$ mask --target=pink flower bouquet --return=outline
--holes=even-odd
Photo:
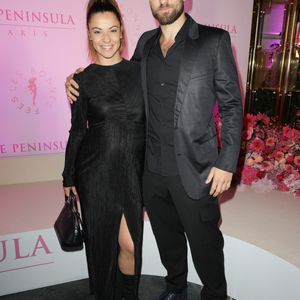
[[[248,114],[245,116],[241,152],[238,171],[241,183],[247,185],[251,185],[263,180],[272,184],[273,188],[286,192],[290,192],[296,196],[300,197],[300,131],[287,125],[279,125],[271,121],[269,117],[260,113],[256,115]],[[295,124],[299,124],[300,117],[300,113],[297,113],[297,119]]]

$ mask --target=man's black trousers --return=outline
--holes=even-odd
[[[187,274],[188,270],[187,261],[187,240],[188,240],[195,268],[204,286],[201,292],[201,300],[227,300],[226,282],[224,271],[224,263],[223,248],[224,242],[222,234],[218,226],[220,215],[219,206],[216,198],[209,196],[196,200],[189,198],[184,190],[179,176],[162,176],[145,170],[143,181],[144,202],[158,247],[162,263],[167,270],[166,283],[167,291],[174,292],[179,292],[187,286]]]

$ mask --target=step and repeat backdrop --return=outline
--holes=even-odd
[[[65,96],[64,84],[66,76],[74,71],[77,67],[86,66],[89,62],[87,56],[87,42],[85,20],[86,1],[60,0],[45,1],[35,0],[0,0],[0,35],[1,39],[0,56],[0,99],[1,103],[0,118],[0,157],[21,156],[64,152],[70,123],[70,109]],[[186,11],[200,23],[225,29],[230,33],[241,81],[241,88],[244,92],[246,77],[253,1],[226,0],[197,1],[185,0]],[[142,33],[157,26],[151,14],[148,1],[119,0],[119,4],[124,17],[127,40],[127,47],[124,52],[125,58],[130,58],[135,48],[136,42]]]

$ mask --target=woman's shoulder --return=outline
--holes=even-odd
[[[93,64],[91,64],[86,67],[85,67],[83,71],[74,74],[73,79],[77,82],[81,82],[81,83],[85,82],[92,76],[93,78]]]

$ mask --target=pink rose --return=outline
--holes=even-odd
[[[294,142],[298,142],[298,141],[300,137],[300,131],[297,130],[289,127],[288,126],[284,126],[286,127],[283,127],[282,131],[283,135],[283,138],[286,140],[290,140]]]
[[[264,161],[262,164],[262,166],[263,170],[267,171],[271,171],[273,168],[272,164],[270,164],[272,163],[268,161]]]
[[[288,155],[286,159],[286,163],[290,164],[293,163],[294,159],[295,158],[291,155]]]
[[[256,123],[256,120],[254,116],[250,114],[246,114],[244,118],[244,126],[247,130],[249,127],[253,127]]]
[[[257,177],[260,179],[262,179],[266,176],[266,172],[262,171],[258,171],[260,172],[257,172]]]
[[[292,170],[292,172],[293,176],[297,179],[300,178],[300,173],[296,170]]]
[[[263,153],[268,154],[270,154],[272,151],[273,150],[269,148],[265,148],[263,151]]]
[[[267,138],[266,142],[266,146],[270,147],[274,147],[275,145],[275,139],[271,137],[269,138]]]
[[[284,153],[281,151],[275,151],[274,154],[274,158],[278,161],[280,162],[281,161],[284,159]]]
[[[247,184],[245,185],[250,185],[254,182],[258,180],[257,175],[256,177],[257,172],[255,168],[246,165],[243,167],[241,179],[242,183]]]
[[[250,149],[251,150],[257,152],[262,152],[265,148],[264,142],[259,138],[255,138],[251,143],[249,147]]]
[[[288,192],[289,191],[289,187],[285,184],[284,183],[280,183],[279,186],[280,190],[283,192]]]
[[[292,170],[292,166],[290,164],[286,164],[285,166],[284,164],[284,170],[288,172],[290,172]]]
[[[300,166],[300,155],[296,156],[294,158],[294,163],[296,166]]]
[[[278,182],[282,182],[284,178],[285,177],[281,174],[279,175],[276,176],[276,177],[278,181]]]
[[[259,112],[256,116],[256,120],[258,121],[262,121],[265,125],[269,125],[270,121],[270,119],[267,115],[260,113]]]
[[[261,163],[263,161],[263,157],[259,155],[259,157],[258,155],[255,159],[255,163]]]
[[[248,158],[250,159],[247,159],[246,164],[248,166],[252,166],[256,163],[255,162],[252,158]]]

